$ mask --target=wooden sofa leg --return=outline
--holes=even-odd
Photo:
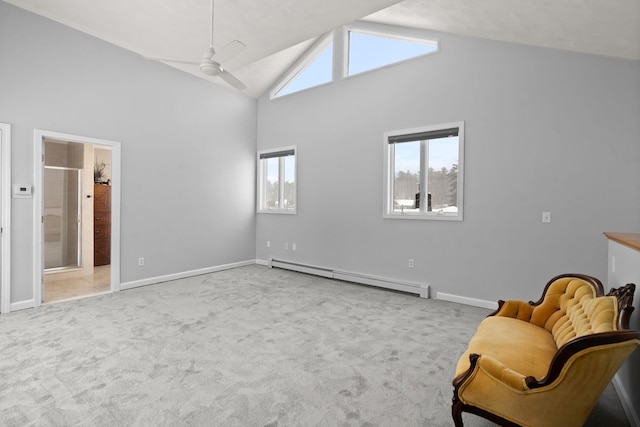
[[[454,397],[452,405],[452,416],[454,423],[455,427],[463,427],[462,415],[463,409],[463,403]]]

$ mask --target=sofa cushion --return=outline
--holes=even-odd
[[[616,321],[618,316],[617,301],[615,297],[604,297],[594,298],[589,295],[585,295],[576,303],[571,305],[567,310],[566,314],[558,318],[551,330],[558,348],[575,338],[595,333],[616,331]]]
[[[533,376],[539,379],[546,375],[557,348],[552,334],[545,329],[525,321],[508,317],[490,316],[481,322],[466,351],[459,360],[456,369],[456,376],[466,371],[470,367],[469,355],[473,353],[491,356],[512,370],[527,376]]]
[[[531,317],[531,323],[544,328],[551,332],[558,320],[562,318],[573,305],[577,304],[586,294],[593,298],[597,297],[595,288],[587,282],[579,278],[571,277],[563,277],[553,282],[546,291],[543,302],[534,308]]]

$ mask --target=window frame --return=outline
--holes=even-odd
[[[464,185],[464,152],[465,140],[464,121],[454,122],[385,132],[383,140],[384,159],[383,170],[383,218],[391,219],[424,220],[463,221],[464,205],[463,207],[464,197],[463,191]],[[424,207],[428,204],[425,196],[426,192],[421,192],[420,199],[421,212],[394,212],[394,200],[395,160],[394,154],[396,143],[390,142],[391,138],[415,134],[436,132],[454,128],[458,128],[458,155],[457,178],[457,203],[458,211],[454,213],[438,211],[427,211]],[[425,188],[424,184],[428,173],[428,166],[425,154],[425,139],[421,143],[420,160],[420,188]]]
[[[278,78],[269,91],[269,99],[274,100],[340,81],[344,80],[409,61],[440,53],[440,40],[431,33],[424,30],[394,25],[360,21],[355,21],[326,33],[317,38],[305,52],[295,61],[293,65]],[[375,36],[435,45],[435,51],[426,53],[349,75],[349,35],[351,31],[359,33]],[[330,44],[333,44],[332,72],[332,79],[297,91],[281,95],[278,94],[315,60],[319,57]]]
[[[297,190],[297,170],[298,172],[297,162],[298,154],[297,145],[262,150],[258,151],[256,156],[257,162],[257,166],[256,201],[257,213],[284,214],[297,214],[298,201]],[[266,207],[266,193],[267,171],[266,164],[268,159],[278,158],[278,206],[284,206],[285,186],[285,159],[290,156],[289,154],[281,156],[274,156],[273,154],[292,152],[293,150],[294,164],[294,170],[293,174],[294,182],[294,208],[271,208]],[[263,158],[266,155],[270,157]]]
[[[364,74],[427,56],[433,55],[439,53],[440,49],[440,42],[438,38],[431,36],[423,30],[400,26],[359,21],[345,25],[341,30],[343,47],[344,51],[342,57],[342,78],[345,79]],[[350,52],[351,48],[350,41],[350,32],[359,33],[365,35],[391,39],[434,46],[436,50],[401,60],[392,62],[387,64],[350,74],[349,72]]]
[[[313,62],[333,43],[334,52],[332,62],[335,63],[335,44],[332,30],[320,36],[298,59],[277,81],[270,92],[270,99],[285,97],[313,88],[332,83],[335,79],[335,73],[332,73],[332,79],[300,90],[285,94],[278,94],[287,86]],[[336,66],[332,63],[332,67]]]

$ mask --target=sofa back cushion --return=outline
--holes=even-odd
[[[566,314],[559,319],[551,330],[558,348],[575,338],[595,333],[615,331],[617,322],[617,299],[614,297],[607,297],[605,296],[596,298],[586,294],[579,302],[569,307]]]
[[[592,285],[582,279],[570,277],[563,277],[552,283],[546,291],[543,302],[534,308],[531,319],[531,323],[544,328],[553,334],[558,348],[574,338],[589,334],[616,330],[617,313],[617,301],[615,297],[596,297],[596,290]]]

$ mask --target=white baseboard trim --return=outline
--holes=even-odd
[[[256,264],[256,259],[238,262],[200,269],[160,276],[123,283],[120,284],[120,290],[132,289],[135,288],[175,280],[201,275],[240,267],[252,265]]]
[[[10,306],[10,311],[12,312],[36,307],[35,306],[35,300],[33,299],[29,299],[31,300],[27,300],[11,303]]]
[[[495,310],[498,308],[498,303],[496,302],[489,301],[466,297],[450,294],[438,292],[436,294],[436,299],[452,302],[473,306]]]
[[[639,415],[633,405],[617,373],[612,379],[612,383],[620,400],[626,415],[631,427],[640,427],[640,419]]]
[[[329,268],[273,259],[269,259],[268,261],[256,260],[256,264],[285,269],[304,273],[328,278],[356,283],[400,291],[416,294],[424,298],[429,298],[429,285],[410,282],[389,278],[353,272],[336,270]]]

